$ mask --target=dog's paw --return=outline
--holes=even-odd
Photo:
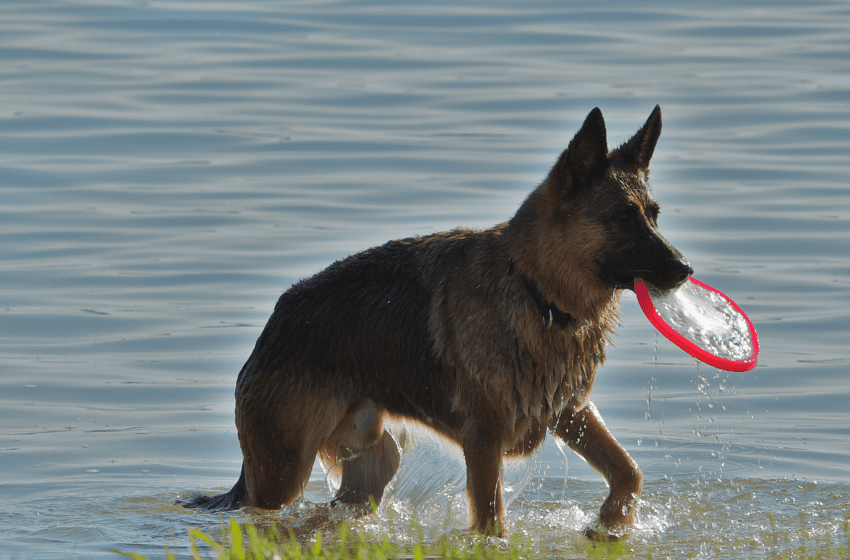
[[[359,518],[376,512],[378,508],[377,502],[372,499],[368,502],[358,501],[360,502],[350,502],[344,501],[338,498],[336,498],[327,504],[330,510],[335,510],[344,515],[349,515],[355,518]]]
[[[623,541],[629,538],[630,534],[627,528],[623,527],[612,529],[607,528],[597,519],[585,528],[585,537],[590,541],[594,543],[614,543]]]

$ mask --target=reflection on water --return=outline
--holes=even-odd
[[[652,167],[653,193],[662,206],[661,230],[690,260],[699,278],[732,293],[760,330],[760,366],[745,374],[701,369],[664,339],[657,344],[631,293],[623,297],[622,325],[594,387],[594,401],[612,431],[640,465],[648,479],[634,550],[673,557],[711,555],[711,542],[734,557],[767,557],[809,539],[839,540],[850,481],[850,434],[847,427],[850,275],[847,180],[850,148],[847,76],[849,11],[841,1],[787,2],[769,8],[748,1],[682,6],[659,1],[589,5],[547,1],[509,6],[428,2],[148,3],[65,1],[4,3],[0,9],[0,373],[0,556],[28,558],[109,557],[113,547],[151,554],[163,544],[185,552],[187,526],[217,530],[221,517],[173,505],[180,493],[224,491],[237,480],[241,459],[233,418],[235,377],[283,289],[347,254],[395,238],[465,226],[485,228],[508,218],[541,179],[591,108],[602,108],[612,146],[628,137],[658,102],[665,122]],[[569,466],[550,439],[537,457],[510,475],[509,522],[548,556],[583,554],[581,529],[594,518],[607,490],[598,476],[568,451]],[[463,468],[456,452],[417,444],[379,515],[355,521],[362,530],[382,535],[415,517],[430,536],[465,524]],[[240,520],[284,519],[304,536],[328,528],[327,486],[317,466],[304,503],[278,514],[241,511]],[[774,512],[778,536],[771,535],[767,512]]]

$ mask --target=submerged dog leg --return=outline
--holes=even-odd
[[[628,537],[629,530],[634,521],[636,511],[635,506],[642,489],[642,475],[637,465],[622,446],[618,443],[606,428],[594,404],[588,401],[586,408],[574,413],[565,412],[554,430],[556,435],[566,441],[570,448],[586,460],[606,481],[610,487],[609,495],[601,507],[599,518],[602,528],[608,534],[600,534],[589,528],[586,534],[591,540],[605,540],[614,541]]]

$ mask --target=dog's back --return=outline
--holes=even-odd
[[[288,398],[302,390],[315,390],[344,399],[348,394],[386,390],[386,385],[397,386],[401,377],[408,383],[428,383],[436,374],[436,364],[430,354],[427,327],[431,293],[420,270],[422,263],[417,251],[423,240],[414,238],[396,241],[350,256],[333,264],[319,274],[297,283],[279,298],[273,314],[260,337],[250,358],[240,373],[236,389],[237,399],[263,376],[274,375],[274,398]]]

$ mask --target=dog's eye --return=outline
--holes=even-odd
[[[618,223],[623,225],[627,225],[633,222],[635,218],[635,212],[633,208],[627,207],[623,207],[616,210],[614,214],[614,220]]]

